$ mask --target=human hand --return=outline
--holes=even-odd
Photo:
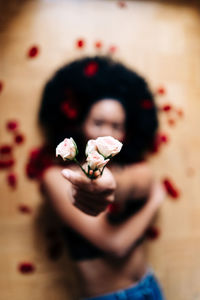
[[[97,179],[93,180],[88,178],[79,170],[64,169],[61,173],[71,184],[71,189],[73,201],[73,205],[75,206],[85,213],[95,217],[106,209],[108,205],[114,201],[114,194],[116,187],[116,183],[114,178],[111,172],[108,168],[105,168],[101,177],[97,172],[96,175]]]

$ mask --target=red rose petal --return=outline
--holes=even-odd
[[[0,81],[0,92],[2,92],[3,88],[3,83],[4,82]]]
[[[167,194],[173,198],[178,198],[180,196],[180,192],[179,191],[174,185],[170,179],[164,179],[163,182],[164,185],[167,193],[169,193]]]
[[[77,49],[78,48],[83,48],[85,45],[85,41],[82,39],[78,39],[76,42]]]
[[[37,56],[39,52],[39,50],[38,46],[33,46],[28,50],[28,54],[27,54],[29,58],[33,58]]]
[[[30,158],[32,159],[36,159],[40,153],[41,149],[40,151],[40,148],[37,148],[33,149],[30,153]]]
[[[14,159],[11,159],[7,160],[0,160],[0,169],[3,169],[11,167],[14,165],[15,161]]]
[[[162,95],[166,94],[166,91],[164,87],[159,87],[156,92],[157,94]]]
[[[168,123],[170,126],[174,126],[175,124],[175,120],[171,119],[168,119]]]
[[[114,46],[110,46],[109,48],[109,52],[112,54],[113,54],[117,51],[117,47],[113,45]]]
[[[61,104],[61,111],[70,119],[76,119],[78,115],[78,113],[77,109],[73,107],[71,102],[70,101],[66,101],[62,103]]]
[[[161,134],[160,137],[159,137],[161,142],[167,143],[168,141],[168,136],[164,134]]]
[[[17,175],[14,173],[10,173],[7,177],[7,181],[9,185],[13,188],[15,188],[17,185]]]
[[[34,267],[33,263],[27,262],[22,262],[24,263],[20,263],[18,266],[18,270],[22,273],[26,274],[29,273],[33,273],[35,270],[35,265]]]
[[[147,229],[146,234],[147,238],[151,240],[155,240],[156,239],[160,236],[160,232],[159,228],[158,228],[154,226],[151,226]]]
[[[163,143],[167,143],[169,140],[168,136],[165,134],[161,133],[157,133],[156,138],[155,138],[153,147],[151,152],[153,153],[157,153],[160,149],[160,148]]]
[[[146,110],[151,109],[152,109],[154,105],[153,104],[151,100],[145,99],[141,101],[141,107],[144,109],[148,109]]]
[[[31,179],[36,179],[40,180],[45,170],[53,164],[52,157],[51,153],[49,153],[49,149],[46,149],[48,148],[44,146],[40,148],[32,150],[30,154],[28,162],[26,165],[26,172],[27,176]]]
[[[163,111],[167,112],[171,110],[172,108],[170,104],[165,104],[162,108]]]
[[[30,214],[32,211],[30,207],[24,204],[20,204],[18,207],[19,211],[23,213]]]
[[[102,48],[102,42],[98,41],[96,42],[95,43],[95,48],[100,49]]]
[[[2,145],[4,146],[0,146],[0,153],[3,154],[10,154],[12,151],[12,146],[8,145]]]
[[[120,8],[122,8],[126,7],[126,2],[124,1],[118,1],[118,3],[117,3]]]
[[[24,142],[25,138],[22,134],[17,134],[15,137],[15,142],[18,144],[20,144]]]
[[[13,131],[17,129],[18,127],[18,122],[16,121],[8,121],[6,125],[7,129],[11,131]]]
[[[177,114],[180,116],[178,117],[183,117],[183,111],[181,109],[177,109]]]
[[[94,61],[92,61],[87,64],[86,65],[84,68],[84,72],[85,76],[90,77],[94,76],[98,71],[99,67],[98,63]]]

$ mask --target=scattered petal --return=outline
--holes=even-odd
[[[30,214],[32,211],[30,207],[24,204],[20,204],[18,207],[19,211],[23,213]]]
[[[141,106],[143,109],[147,109],[148,110],[153,108],[154,106],[151,100],[147,99],[145,99],[141,101]]]
[[[178,198],[180,196],[180,192],[179,191],[174,185],[171,180],[167,179],[164,179],[163,182],[164,185],[167,193],[169,193],[167,194],[173,198]]]
[[[117,3],[119,7],[123,8],[126,7],[126,2],[124,1],[118,1]]]
[[[120,8],[123,8],[127,6],[125,1],[118,1],[118,3],[117,3]]]
[[[168,141],[168,136],[164,134],[161,134],[159,137],[161,142],[167,143]]]
[[[169,140],[168,136],[166,134],[162,133],[157,133],[156,137],[155,138],[153,147],[151,152],[153,153],[157,153],[160,149],[160,148],[163,143],[167,143]]]
[[[168,119],[168,123],[170,126],[174,126],[175,124],[175,120],[171,119]]]
[[[76,119],[78,116],[78,110],[74,107],[73,106],[72,102],[70,101],[63,101],[65,102],[61,103],[61,111],[70,119]]]
[[[101,41],[97,41],[96,43],[95,41],[95,48],[100,49],[102,48],[102,42]]]
[[[20,263],[18,266],[18,270],[22,273],[26,274],[29,273],[33,273],[35,270],[35,265],[34,267],[33,263],[27,262],[22,262],[24,263]]]
[[[158,228],[154,226],[151,226],[147,229],[146,234],[147,238],[151,240],[155,240],[156,239],[160,236],[160,232],[159,228]]]
[[[170,104],[167,104],[163,105],[163,107],[161,109],[166,112],[169,112],[172,108]]]
[[[113,45],[109,47],[109,51],[112,55],[113,54],[117,51],[117,47]]]
[[[11,159],[7,160],[0,160],[0,169],[4,169],[12,167],[15,163],[15,160],[14,159]]]
[[[181,109],[177,109],[177,114],[180,116],[178,117],[183,117],[183,110]]]
[[[85,41],[82,39],[78,39],[76,42],[77,49],[78,48],[83,48],[85,45]]]
[[[89,64],[88,62],[84,68],[84,72],[85,76],[90,77],[94,76],[98,71],[99,67],[98,63],[94,61],[90,61]]]
[[[159,87],[156,92],[157,94],[161,95],[165,95],[166,93],[166,91],[164,87]]]
[[[8,121],[6,125],[7,129],[11,131],[13,131],[17,129],[18,127],[18,122],[16,121]]]
[[[37,56],[39,52],[39,50],[38,46],[33,46],[28,50],[28,54],[27,54],[29,58],[33,58]]]
[[[49,151],[48,147],[44,146],[43,147],[36,149],[32,150],[30,154],[28,162],[26,165],[26,172],[27,176],[31,179],[36,179],[40,180],[44,172],[48,167],[52,166],[53,162],[52,160],[52,156]]]
[[[7,180],[8,183],[12,188],[16,188],[17,184],[17,175],[14,173],[10,173],[9,175],[8,173]]]
[[[2,145],[4,146],[0,146],[0,154],[10,154],[12,151],[12,146],[8,145]]]
[[[22,134],[17,134],[15,137],[15,142],[18,144],[22,144],[24,142],[25,138]]]
[[[37,148],[33,149],[30,153],[30,158],[34,160],[34,159],[38,159],[37,158],[40,153],[41,149],[40,148]]]
[[[0,94],[2,92],[3,88],[3,83],[4,82],[0,81]]]

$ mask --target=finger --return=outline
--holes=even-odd
[[[97,178],[99,175],[100,177],[100,173],[101,174],[99,170],[98,170],[94,172],[94,176]]]
[[[84,205],[88,206],[92,208],[98,207],[102,207],[105,206],[115,198],[113,196],[101,197],[94,195],[93,195],[90,193],[86,193],[86,192],[74,189],[73,188],[72,194],[75,200],[76,201],[81,203]]]
[[[103,200],[103,201],[96,203],[93,201],[88,201],[88,199],[82,198],[80,199],[76,199],[76,202],[79,203],[84,206],[88,208],[88,209],[95,210],[104,210],[107,205],[111,203],[108,201]]]
[[[85,206],[86,205],[83,205],[80,203],[75,202],[74,205],[76,207],[83,212],[89,215],[93,216],[97,216],[101,211],[100,211],[96,209],[95,210]]]
[[[76,186],[73,186],[73,190],[72,188],[73,193],[73,197],[81,199],[82,198],[88,199],[88,201],[91,201],[95,203],[101,203],[105,201],[105,202],[111,201],[106,198],[111,199],[109,198],[110,196],[113,200],[115,198],[113,189],[111,189],[107,188],[106,190],[102,191],[97,191],[99,192],[94,191],[86,190]]]

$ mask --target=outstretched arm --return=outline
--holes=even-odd
[[[149,199],[141,211],[127,220],[123,224],[115,225],[110,224],[107,218],[107,213],[106,211],[95,217],[86,214],[81,211],[72,204],[72,196],[70,195],[71,187],[71,183],[65,180],[60,173],[61,169],[56,167],[49,168],[44,174],[43,179],[44,185],[54,208],[65,224],[67,224],[96,246],[106,252],[116,256],[123,256],[130,250],[132,246],[145,231],[155,213],[158,209],[162,202],[164,197],[164,191],[160,185],[155,184],[151,191]]]

